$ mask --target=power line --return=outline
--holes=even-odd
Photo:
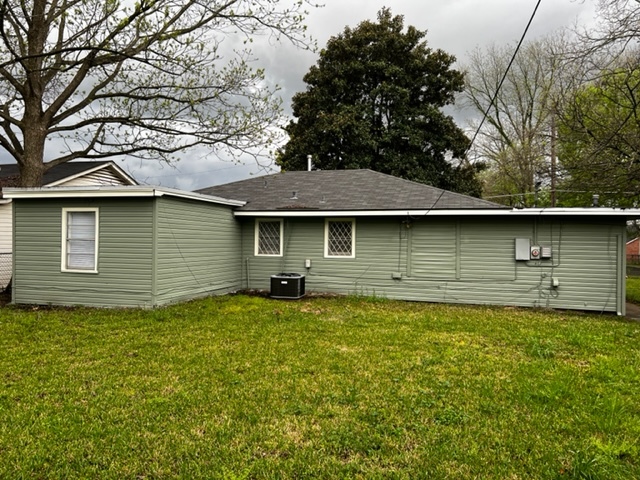
[[[538,0],[531,16],[519,41],[499,84],[486,110],[480,123],[473,136],[469,146],[465,152],[464,157],[468,154],[474,143],[479,132],[483,125],[494,102],[516,57],[531,24],[536,14],[541,1],[542,0]]]

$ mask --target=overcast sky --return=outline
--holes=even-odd
[[[378,11],[384,6],[389,7],[393,15],[404,15],[405,24],[427,31],[426,41],[430,47],[443,50],[456,56],[458,60],[456,67],[463,67],[466,54],[477,47],[481,48],[492,43],[516,45],[535,7],[538,0],[324,0],[324,7],[310,10],[306,23],[310,34],[316,39],[319,48],[323,48],[330,37],[342,32],[345,26],[355,27],[364,20],[375,20]],[[243,165],[219,161],[205,151],[188,152],[173,168],[156,162],[127,161],[118,163],[137,179],[144,183],[191,190],[211,185],[234,181],[265,173],[251,158]],[[317,59],[317,53],[299,50],[287,44],[273,44],[265,39],[257,38],[254,43],[254,53],[264,67],[269,81],[280,86],[285,108],[289,113],[292,95],[306,88],[302,78]],[[527,35],[529,40],[575,24],[592,25],[594,21],[594,0],[543,0]]]

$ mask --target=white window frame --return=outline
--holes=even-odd
[[[65,272],[84,273],[98,273],[98,250],[99,244],[99,210],[97,207],[91,208],[62,208],[62,229],[61,252],[61,271]],[[68,223],[69,213],[73,213],[76,212],[93,212],[95,216],[94,247],[93,257],[94,261],[93,267],[85,269],[75,268],[69,268],[67,265],[67,247]]]
[[[347,259],[356,257],[356,225],[355,218],[325,218],[324,237],[324,258],[338,258]],[[350,222],[351,224],[351,255],[331,255],[329,251],[329,226],[331,222],[341,222],[345,223]]]
[[[255,241],[254,248],[254,255],[264,257],[283,257],[283,220],[276,218],[263,218],[261,219],[256,219],[255,226],[255,232],[254,237]],[[274,223],[279,221],[279,250],[278,254],[259,253],[259,245],[260,223]]]

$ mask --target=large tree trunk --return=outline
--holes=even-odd
[[[25,138],[24,145],[25,149],[23,159],[20,165],[20,186],[25,187],[42,187],[43,175],[46,169],[44,163],[44,154],[46,134],[46,130],[41,124],[43,120],[36,116],[26,120],[27,126],[24,131]]]
[[[45,14],[46,0],[34,0],[31,15],[31,27],[27,33],[29,58],[23,62],[27,67],[27,78],[24,98],[25,106],[23,120],[24,150],[20,164],[20,186],[25,187],[41,187],[44,170],[44,150],[47,133],[43,112],[42,101],[44,93],[43,68],[43,57],[40,56],[44,50],[47,34],[47,30]]]
[[[42,187],[43,176],[44,170],[42,162],[32,161],[28,161],[22,165],[20,169],[20,187]]]

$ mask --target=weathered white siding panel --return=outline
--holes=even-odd
[[[57,186],[81,186],[104,185],[110,185],[114,186],[123,185],[128,185],[128,182],[123,182],[121,177],[108,168],[103,168],[94,172],[74,178],[68,181],[57,184]]]
[[[6,288],[11,278],[12,272],[12,205],[11,201],[6,203],[0,203],[0,291]]]

